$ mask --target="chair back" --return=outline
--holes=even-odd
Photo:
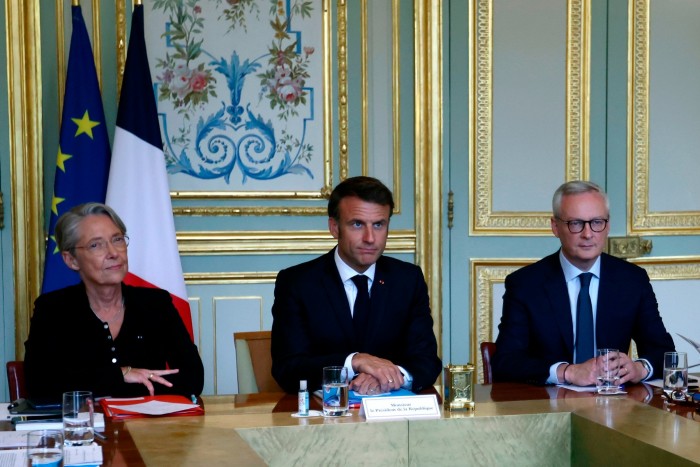
[[[496,350],[496,344],[493,342],[486,342],[481,342],[480,347],[482,357],[483,369],[483,374],[484,384],[490,384],[493,382],[492,375],[491,360]]]
[[[18,399],[27,397],[25,386],[24,367],[24,361],[8,361],[6,365],[9,392],[11,401],[14,401]]]
[[[272,360],[271,355],[271,331],[240,332],[233,334],[236,351],[236,358],[238,382],[238,392],[242,394],[264,392],[284,392],[271,375]]]

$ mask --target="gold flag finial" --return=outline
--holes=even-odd
[[[142,0],[134,0],[134,6],[137,6],[142,5]]]
[[[72,6],[80,6],[80,1],[78,0],[72,0]]]

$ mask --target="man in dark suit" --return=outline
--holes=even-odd
[[[552,231],[561,243],[560,251],[511,274],[506,279],[502,316],[492,364],[494,381],[524,381],[542,384],[564,383],[584,386],[596,384],[595,348],[614,348],[620,350],[619,384],[634,383],[662,375],[664,351],[674,351],[674,344],[660,317],[656,299],[646,271],[635,265],[603,253],[609,231],[609,205],[607,195],[594,183],[574,180],[559,187],[553,197]],[[626,353],[632,338],[635,342],[640,358],[633,361]]]
[[[350,370],[351,388],[360,393],[368,394],[387,391],[401,387],[417,391],[434,383],[441,370],[441,362],[437,354],[437,343],[433,332],[427,287],[422,272],[418,266],[382,255],[385,248],[394,204],[390,190],[378,180],[368,177],[354,177],[345,180],[334,189],[328,202],[329,230],[339,244],[328,253],[311,261],[280,271],[276,279],[272,332],[272,374],[286,392],[297,392],[300,380],[307,380],[310,388],[320,388],[323,366],[346,366]]]

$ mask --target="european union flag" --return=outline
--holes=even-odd
[[[107,130],[101,96],[90,42],[80,6],[72,6],[72,32],[67,71],[59,144],[49,227],[49,232],[42,289],[42,293],[58,289],[79,282],[78,274],[66,266],[55,241],[54,231],[56,222],[60,215],[77,205],[87,202],[104,202],[105,198],[111,157]]]

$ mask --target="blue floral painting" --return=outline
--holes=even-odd
[[[154,0],[146,3],[147,44],[159,114],[165,155],[172,191],[313,191],[323,187],[323,124],[322,106],[323,82],[321,1],[317,0]]]

